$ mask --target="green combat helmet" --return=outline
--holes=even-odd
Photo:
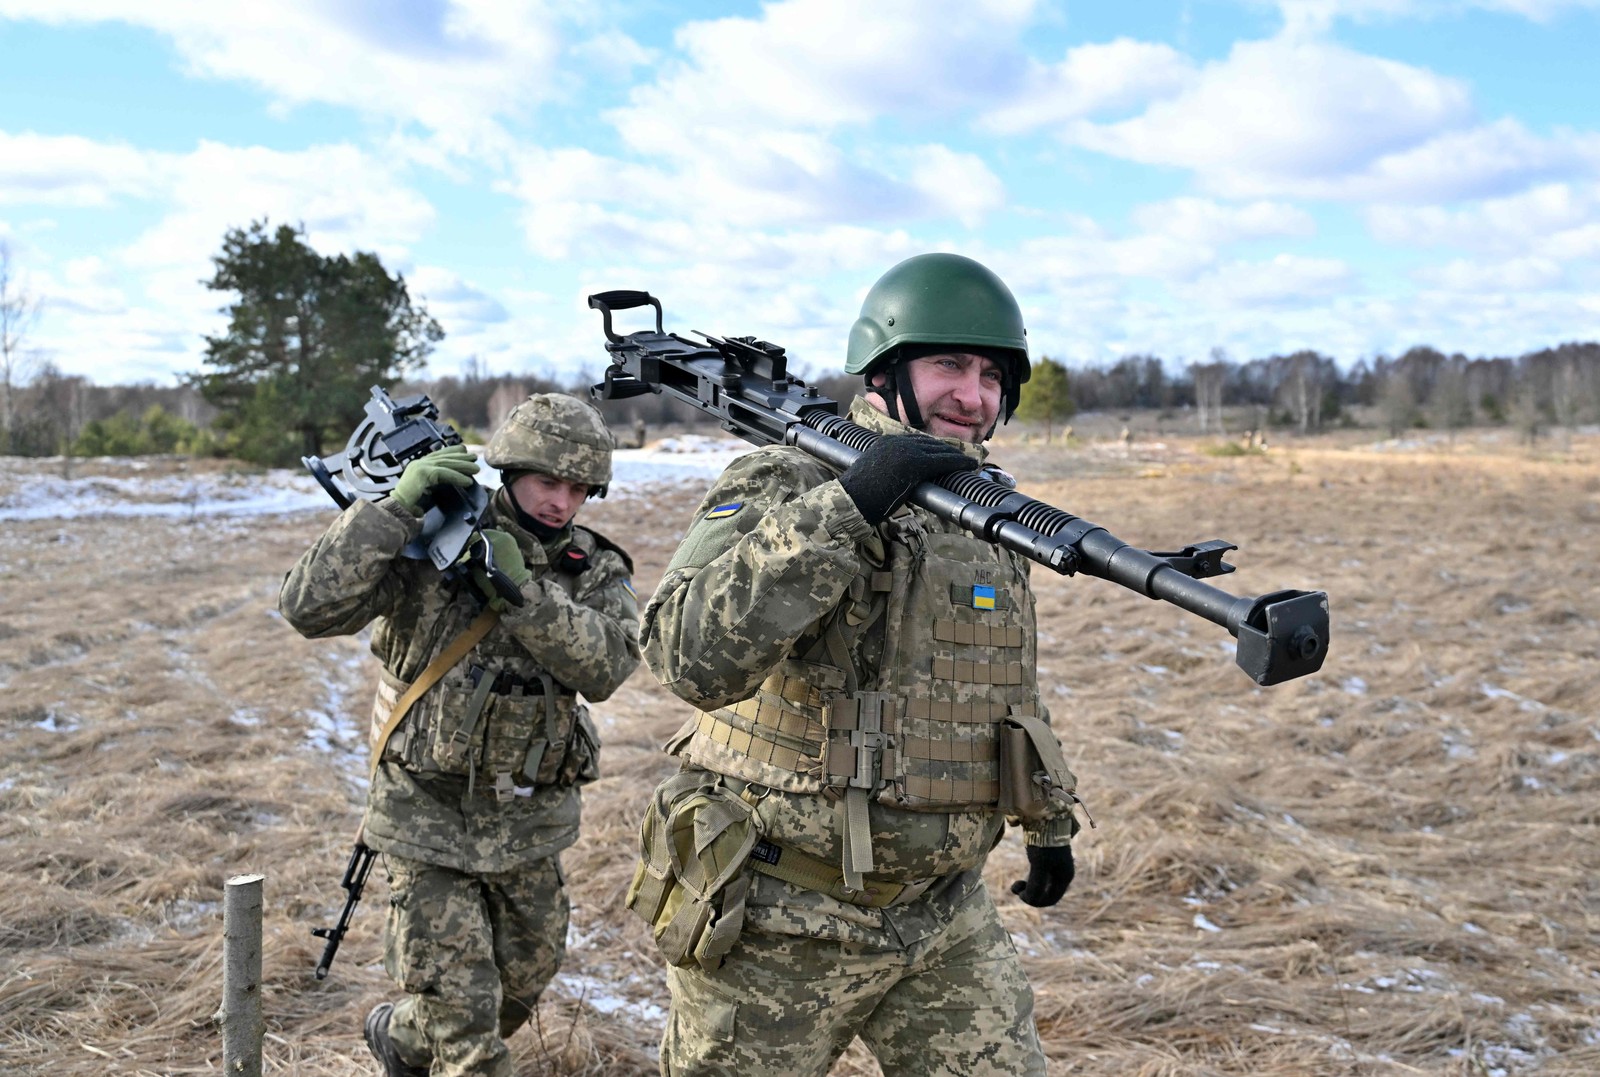
[[[890,269],[870,288],[849,337],[845,371],[868,378],[882,370],[886,375],[886,385],[868,389],[881,395],[897,420],[896,395],[905,409],[907,425],[921,426],[921,417],[907,378],[897,377],[896,367],[908,360],[945,351],[961,351],[986,356],[1001,365],[1004,381],[1004,418],[1008,421],[1020,401],[1020,386],[1031,374],[1025,328],[1019,305],[1009,289],[991,270],[967,257],[946,253],[932,253],[910,257]]]
[[[602,498],[612,475],[611,464],[615,440],[598,410],[572,396],[559,393],[535,394],[515,407],[489,441],[485,454],[486,463],[506,474],[508,483],[513,475],[524,472],[541,472],[569,482],[587,483]]]

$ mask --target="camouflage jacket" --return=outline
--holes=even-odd
[[[747,700],[774,668],[810,648],[821,623],[850,598],[851,582],[862,572],[863,554],[888,533],[870,528],[830,467],[796,448],[772,447],[752,452],[730,465],[706,497],[643,616],[645,661],[664,685],[686,701],[708,711]],[[872,802],[872,843],[882,871],[913,876],[961,872],[981,865],[1004,823],[997,811],[916,812]],[[838,826],[833,805],[822,796],[772,790],[760,809],[770,835],[830,862],[838,862]],[[862,635],[851,658],[862,685],[872,681],[881,657],[882,637]],[[1026,833],[1031,845],[1065,845],[1074,828],[1065,814]],[[850,419],[882,434],[909,432],[858,398],[850,411]],[[689,751],[687,761],[709,770],[731,774],[714,752]],[[948,531],[955,527],[912,507],[929,530]],[[980,460],[986,455],[981,446],[964,445],[963,449]],[[1026,585],[1015,600],[1033,604]],[[681,751],[688,736],[680,736],[673,746]],[[733,505],[741,506],[729,516],[718,513]]]
[[[429,562],[402,558],[399,551],[420,531],[420,521],[392,500],[355,502],[310,547],[286,577],[278,601],[288,623],[309,638],[355,633],[372,623],[371,648],[388,675],[407,684],[417,678],[439,652],[463,632],[483,608],[481,596],[471,581],[448,583]],[[629,578],[632,568],[623,552],[576,525],[547,547],[518,525],[503,490],[495,495],[489,525],[513,534],[534,577],[523,588],[526,605],[506,608],[489,634],[456,668],[475,662],[528,679],[549,675],[560,687],[595,701],[607,699],[639,663],[637,606]],[[481,783],[470,789],[467,777],[413,772],[386,756],[372,781],[364,825],[367,842],[375,849],[464,871],[507,871],[572,845],[578,834],[580,799],[575,785],[546,785],[501,802]],[[570,543],[589,555],[589,566],[572,586],[555,577],[550,561]],[[439,707],[443,681],[421,696],[412,713]]]

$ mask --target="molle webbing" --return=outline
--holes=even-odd
[[[1021,649],[1024,645],[1024,629],[1019,625],[992,625],[952,620],[941,619],[934,622],[933,635],[935,641],[983,647]]]
[[[932,674],[936,679],[972,684],[997,685],[1021,685],[1025,683],[1023,665],[1019,662],[992,662],[957,660],[936,657],[932,662]]]
[[[714,713],[700,712],[697,719],[698,732],[718,744],[725,745],[735,752],[781,769],[803,773],[814,771],[823,729],[817,716],[822,706],[822,692],[801,678],[776,673],[766,679],[753,697]]]
[[[1010,712],[1010,706],[1003,702],[980,700],[964,703],[957,703],[917,698],[903,701],[903,714],[906,719],[971,724],[994,724],[1003,720]]]

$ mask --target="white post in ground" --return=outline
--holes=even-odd
[[[226,882],[224,908],[223,1001],[213,1018],[221,1030],[223,1039],[223,1072],[231,1077],[262,1077],[262,1050],[265,1028],[261,997],[263,874],[231,876]]]

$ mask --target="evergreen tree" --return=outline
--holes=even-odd
[[[226,233],[208,288],[237,295],[226,308],[231,321],[225,335],[207,338],[206,370],[192,377],[206,399],[224,412],[217,422],[240,455],[266,465],[294,464],[301,455],[320,454],[326,441],[342,442],[361,420],[371,385],[389,383],[421,365],[444,332],[419,304],[413,305],[403,277],[390,275],[375,254],[323,256],[306,244],[303,231],[283,224],[271,232],[264,220]]]
[[[1047,442],[1052,438],[1054,422],[1067,420],[1075,413],[1075,407],[1070,392],[1068,372],[1063,365],[1047,357],[1043,357],[1033,367],[1030,380],[1022,385],[1021,397],[1016,414],[1025,421],[1045,423]]]

